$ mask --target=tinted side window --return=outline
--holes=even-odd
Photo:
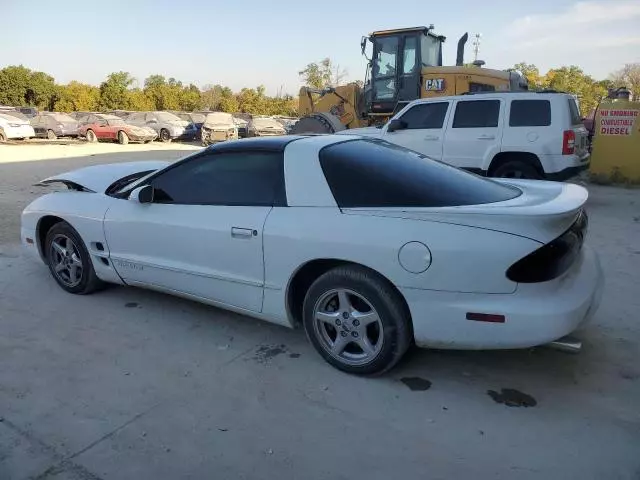
[[[509,125],[514,127],[529,126],[549,126],[551,123],[551,109],[549,100],[512,100],[511,105],[509,121]]]
[[[181,163],[152,179],[150,183],[154,188],[154,202],[197,205],[275,206],[286,206],[283,153],[274,152],[235,152],[233,153],[207,153]]]
[[[381,140],[365,139],[334,144],[321,150],[320,161],[325,177],[337,203],[341,208],[402,207],[435,207],[482,204],[503,201],[520,196],[519,190],[461,170],[431,159],[425,156]]]
[[[500,100],[474,100],[472,101],[460,101],[457,105],[453,124],[453,128],[482,128],[497,127],[499,118]]]
[[[448,102],[440,102],[436,103],[430,103],[418,104],[403,114],[400,120],[404,121],[407,125],[406,129],[438,129],[442,128],[449,104]]]

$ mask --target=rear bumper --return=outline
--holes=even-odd
[[[30,138],[35,136],[34,128],[29,125],[23,125],[18,127],[14,127],[8,126],[3,128],[5,134],[8,139],[23,138]]]
[[[515,294],[478,294],[430,291],[412,289],[401,289],[411,311],[416,344],[423,347],[455,349],[501,349],[526,348],[547,343],[569,334],[588,320],[598,308],[604,287],[603,273],[597,256],[589,247],[585,246],[572,268],[558,279],[537,284],[519,284]],[[467,320],[465,315],[469,312],[504,315],[505,323],[491,323]]]
[[[574,166],[568,167],[560,171],[546,174],[546,179],[553,181],[564,181],[569,179],[578,175],[589,168],[589,162],[579,166]]]

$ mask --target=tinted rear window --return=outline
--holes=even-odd
[[[376,139],[362,139],[349,141],[325,147],[320,154],[320,162],[327,181],[337,203],[341,208],[374,207],[437,207],[482,204],[504,201],[521,195],[518,190],[455,168],[429,158],[416,152]]]
[[[568,100],[570,113],[571,123],[573,125],[578,125],[582,123],[581,116],[578,107],[574,98],[569,98]]]
[[[511,103],[511,108],[510,112],[509,125],[513,127],[532,126],[549,126],[551,123],[551,109],[549,100],[513,100]]]

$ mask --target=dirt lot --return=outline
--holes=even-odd
[[[579,355],[569,355],[542,348],[524,351],[484,352],[415,351],[388,376],[365,379],[344,375],[321,362],[302,334],[202,305],[138,289],[115,287],[88,297],[70,296],[56,286],[43,265],[21,256],[18,244],[20,210],[43,189],[30,185],[47,176],[84,165],[130,160],[179,158],[197,147],[175,144],[146,146],[94,145],[0,146],[0,425],[0,479],[72,479],[285,478],[326,479],[369,478],[616,479],[640,479],[640,323],[640,190],[589,186],[590,243],[600,254],[607,280],[603,302],[592,323],[581,333],[586,349]],[[487,392],[511,388],[523,393],[519,407],[497,402]]]

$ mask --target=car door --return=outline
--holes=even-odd
[[[111,136],[109,131],[109,127],[106,120],[101,117],[96,117],[96,122],[93,124],[92,128],[96,134],[99,139],[106,140],[110,140]]]
[[[205,151],[176,164],[149,180],[154,192],[153,203],[140,203],[133,199],[118,201],[106,214],[104,224],[105,233],[112,262],[119,274],[127,283],[160,288],[251,311],[261,311],[264,285],[263,227],[273,205],[284,205],[283,156],[281,152],[210,152]]]
[[[387,131],[389,123],[384,128],[383,136],[385,140],[421,153],[438,160],[442,158],[444,131],[444,127],[451,101],[441,101],[437,102],[417,103],[394,118],[401,121],[403,128],[391,132]]]
[[[151,128],[156,131],[156,133],[160,134],[161,126],[161,125],[155,113],[150,112],[145,115],[145,120],[143,124],[140,126],[146,126]]]
[[[442,160],[454,166],[478,172],[486,169],[494,155],[500,151],[503,128],[504,104],[501,99],[482,94],[482,98],[473,98],[456,100],[454,106],[454,114],[449,116],[448,126],[445,133]]]
[[[38,115],[38,116],[33,117],[30,121],[30,125],[31,124],[34,130],[36,137],[41,137],[47,135],[43,135],[45,131],[43,128],[42,121],[42,117]]]

